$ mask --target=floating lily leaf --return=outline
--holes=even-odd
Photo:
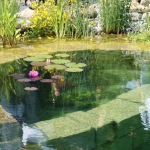
[[[31,79],[27,78],[21,78],[23,79],[18,79],[19,82],[31,82]]]
[[[30,63],[32,66],[44,66],[48,65],[47,62],[38,61],[34,61]]]
[[[57,54],[54,56],[61,57],[69,57],[69,55],[65,53],[60,53],[62,54]]]
[[[87,65],[83,63],[79,63],[75,66],[80,68],[81,67],[85,67]]]
[[[69,67],[73,67],[76,66],[76,63],[74,62],[69,62],[71,63],[66,63],[65,66]]]
[[[61,75],[60,75],[56,75],[51,77],[54,79],[60,79],[65,77]]]
[[[20,79],[23,78],[25,74],[19,74],[15,73],[7,76],[12,76],[16,79]]]
[[[48,65],[44,67],[45,69],[52,70],[56,69],[57,70],[62,70],[66,68],[64,65],[56,65],[52,64],[54,65]]]
[[[26,61],[44,61],[46,59],[44,58],[32,57],[27,57],[23,59]]]
[[[68,72],[80,72],[84,70],[80,68],[75,68],[71,67],[73,68],[66,68],[65,70]]]
[[[40,82],[48,83],[52,83],[54,81],[51,79],[43,79],[39,81],[42,81]]]
[[[35,77],[33,77],[32,76],[31,81],[37,81],[42,79],[44,79],[38,76]]]
[[[23,89],[30,91],[34,91],[38,89],[37,87],[26,87]]]
[[[55,59],[50,61],[56,64],[63,64],[71,62],[69,61],[71,60],[59,59]]]
[[[44,54],[40,54],[35,56],[37,58],[45,58],[43,59],[48,58],[52,58],[53,56],[52,55]]]
[[[75,62],[72,62],[64,64],[68,67],[79,68],[85,67],[87,65],[83,63],[80,63],[76,64]]]

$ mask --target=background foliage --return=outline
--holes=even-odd
[[[130,6],[131,0],[101,0],[100,3],[100,9],[101,19],[103,26],[104,32],[109,33],[119,33],[126,32],[126,30],[129,26],[131,21],[129,13]]]

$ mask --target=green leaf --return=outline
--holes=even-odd
[[[23,59],[26,61],[44,61],[46,59],[42,58],[32,57],[27,57]]]
[[[46,62],[38,61],[34,61],[30,63],[32,66],[46,66],[48,64]]]
[[[61,59],[55,59],[50,61],[56,64],[63,64],[71,62],[69,61],[71,60]]]
[[[44,54],[39,54],[33,57],[42,58],[52,58],[53,56],[52,55]]]
[[[52,65],[45,66],[44,68],[50,70],[54,70],[54,69],[58,70],[62,70],[66,68],[64,65],[56,65],[52,64]]]
[[[68,67],[79,68],[85,67],[87,65],[83,63],[79,63],[77,64],[74,62],[70,62],[72,63],[68,63],[64,64]]]
[[[80,72],[84,70],[80,68],[75,68],[71,67],[73,68],[66,68],[65,71],[70,72]]]

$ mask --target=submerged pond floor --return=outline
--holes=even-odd
[[[21,45],[17,48],[9,49],[4,49],[0,51],[0,93],[1,91],[0,99],[1,103],[0,112],[1,117],[0,150],[17,150],[21,149],[32,150],[111,150],[148,150],[150,143],[150,122],[149,117],[150,105],[150,51],[143,51],[137,48],[137,45],[131,45],[128,43],[116,44],[112,42],[103,44],[76,41],[76,42],[69,41],[62,43],[59,41],[54,41],[50,44],[45,41],[41,41],[36,45],[33,40],[29,45]],[[55,55],[63,52],[68,53],[70,62],[82,63],[86,64],[82,72],[68,72],[63,70],[55,71],[48,71],[41,67],[33,66],[22,58],[39,54],[46,54]],[[65,76],[63,80],[60,79],[57,85],[52,83],[42,82],[41,79],[31,82],[20,82],[18,79],[29,78],[28,73],[33,69],[38,71],[41,78],[46,79],[50,79],[55,75],[60,75]],[[26,87],[32,87],[38,90],[25,90]]]

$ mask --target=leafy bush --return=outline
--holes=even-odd
[[[130,18],[129,12],[131,0],[100,0],[100,7],[101,19],[103,26],[104,31],[107,33],[118,33],[125,32],[130,23],[131,19]]]
[[[33,3],[32,7],[35,8],[35,12],[34,15],[30,20],[32,23],[33,24],[29,27],[31,28],[28,34],[30,37],[47,36],[55,36],[59,38],[70,37],[68,38],[73,37],[78,38],[84,36],[84,37],[90,34],[88,29],[88,25],[89,21],[88,20],[88,16],[86,12],[85,11],[85,6],[82,5],[82,3],[75,0],[70,0],[70,2],[67,1],[69,0],[58,0],[57,2],[57,6],[54,1],[55,0],[48,0],[44,3],[40,3],[39,7],[36,3]]]
[[[19,32],[19,30],[16,30],[17,22],[17,14],[19,10],[20,6],[20,2],[19,4],[18,0],[0,0],[0,37],[2,40],[3,46],[7,45],[12,46],[16,45],[17,43],[17,41],[20,35]]]

